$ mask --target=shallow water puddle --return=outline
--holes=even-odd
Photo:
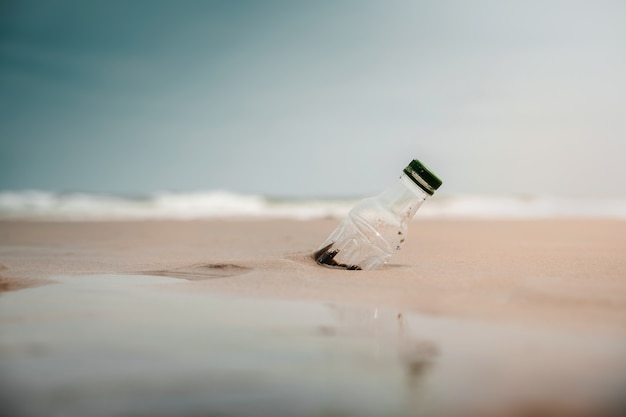
[[[614,396],[622,392],[626,359],[623,337],[597,337],[427,316],[385,309],[307,302],[215,296],[209,293],[190,294],[167,290],[168,285],[185,285],[180,280],[161,276],[101,275],[60,278],[60,284],[1,294],[0,299],[0,372],[2,415],[29,416],[356,416],[453,415],[485,412],[486,408],[548,410],[568,408],[597,410],[614,404]]]

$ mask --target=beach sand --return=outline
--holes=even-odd
[[[592,381],[606,377],[607,391],[626,389],[619,381],[626,368],[619,363],[626,351],[626,222],[607,220],[526,220],[512,221],[416,220],[411,223],[407,241],[388,266],[378,271],[345,271],[317,266],[310,255],[337,225],[336,219],[302,221],[233,219],[202,221],[63,222],[0,221],[0,302],[14,290],[27,292],[32,287],[55,285],[56,277],[113,274],[163,276],[179,279],[179,284],[166,286],[164,291],[178,295],[187,293],[359,306],[396,311],[399,317],[410,314],[540,332],[570,334],[582,340],[606,340],[612,346],[611,355],[597,355],[590,351],[577,356],[568,351],[551,350],[544,364],[528,366],[532,380],[538,381],[556,375],[564,381],[569,378]],[[604,415],[625,410],[621,404],[591,396],[588,402],[569,407],[565,394],[550,401],[517,410],[504,404],[495,415]],[[516,352],[501,366],[510,367],[511,375],[533,362],[532,355]],[[570,369],[581,357],[586,361],[578,370]],[[419,415],[409,410],[407,415]]]
[[[493,320],[508,320],[530,323],[534,322],[609,331],[626,330],[626,222],[602,220],[474,221],[413,221],[405,244],[384,269],[377,271],[344,271],[318,267],[309,257],[336,225],[338,220],[272,220],[99,222],[89,223],[0,222],[0,289],[9,290],[53,282],[54,276],[71,274],[132,273],[161,274],[190,281],[180,290],[222,292],[250,295],[385,305],[439,315],[461,315]]]

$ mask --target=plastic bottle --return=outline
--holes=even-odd
[[[363,200],[356,204],[314,255],[315,260],[321,265],[352,270],[370,270],[377,269],[384,265],[395,252],[400,249],[407,236],[408,223],[422,203],[440,187],[443,182],[418,160],[412,160],[404,170],[400,178],[389,188],[378,196]]]

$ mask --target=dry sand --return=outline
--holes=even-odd
[[[0,289],[9,290],[50,283],[58,275],[104,273],[133,273],[162,274],[190,281],[179,290],[223,292],[254,296],[296,298],[385,306],[447,316],[459,316],[573,327],[597,331],[626,331],[626,222],[602,220],[466,221],[413,221],[404,247],[382,271],[342,271],[318,266],[308,257],[337,225],[337,220],[296,221],[292,220],[217,220],[209,221],[73,222],[0,222]]]

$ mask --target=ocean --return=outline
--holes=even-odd
[[[243,218],[283,218],[304,220],[322,218],[342,218],[359,199],[289,199],[237,193],[226,191],[206,191],[187,193],[159,192],[142,196],[128,196],[105,194],[75,193],[61,193],[42,191],[0,191],[0,219],[72,221],[145,220],[177,220]],[[591,199],[538,196],[435,195],[420,208],[414,219],[533,219],[578,218],[626,219],[626,198],[602,199]]]

